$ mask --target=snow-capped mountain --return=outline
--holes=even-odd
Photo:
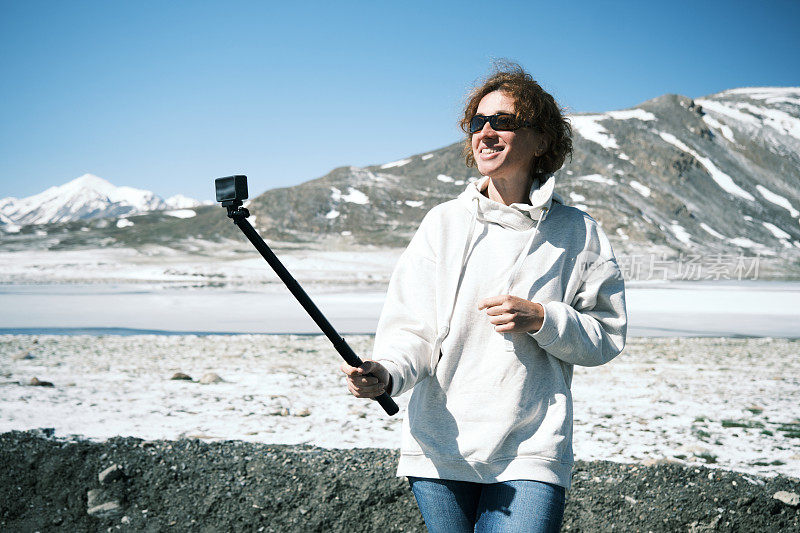
[[[19,226],[34,224],[46,224],[107,217],[116,217],[164,209],[179,209],[201,205],[198,201],[177,194],[166,201],[150,191],[124,186],[115,186],[106,180],[91,174],[86,174],[63,185],[52,187],[39,194],[22,199],[8,198],[0,200],[0,225]]]

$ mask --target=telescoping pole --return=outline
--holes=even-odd
[[[363,362],[355,353],[344,339],[337,332],[300,285],[284,266],[248,221],[249,212],[246,208],[230,206],[228,210],[228,215],[241,230],[248,239],[264,258],[303,307],[332,343],[334,347],[346,362],[353,367],[360,367]],[[375,398],[388,415],[395,415],[400,409],[388,394],[385,392]]]

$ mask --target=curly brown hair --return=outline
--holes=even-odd
[[[476,112],[482,98],[493,91],[501,91],[513,98],[518,122],[530,121],[535,129],[544,134],[547,140],[547,148],[544,154],[533,159],[530,176],[534,178],[557,171],[562,167],[567,156],[572,156],[572,130],[568,119],[564,117],[564,112],[551,95],[544,90],[519,64],[503,61],[495,65],[493,72],[481,85],[473,89],[468,95],[460,127],[466,134],[464,149],[465,162],[468,167],[475,167],[476,163],[472,151],[469,124]]]

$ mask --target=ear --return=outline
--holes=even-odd
[[[549,140],[544,136],[538,136],[536,149],[535,154],[536,158],[542,156],[547,150],[549,144]]]

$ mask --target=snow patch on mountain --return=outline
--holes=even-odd
[[[626,110],[612,111],[602,114],[580,115],[571,115],[568,117],[574,130],[586,139],[594,142],[608,149],[619,149],[616,139],[598,122],[609,119],[618,120],[628,120],[635,119],[643,121],[652,121],[656,120],[655,115],[642,109],[635,108]]]
[[[733,131],[729,126],[723,124],[708,114],[703,115],[703,121],[711,127],[721,132],[724,138],[732,143],[736,143],[734,136]]]
[[[740,109],[746,111],[759,119],[763,124],[772,128],[783,134],[793,137],[800,140],[800,119],[794,117],[778,109],[769,109],[762,107],[752,105],[745,102],[735,104]]]
[[[640,194],[645,197],[649,197],[651,194],[651,189],[635,180],[630,180],[630,186]]]
[[[367,195],[360,191],[351,187],[348,189],[348,194],[342,194],[341,190],[335,187],[331,187],[331,199],[335,202],[343,201],[363,205],[370,203]]]
[[[615,185],[615,182],[599,174],[589,174],[591,175],[580,176],[576,179],[582,180],[605,184],[608,185]]]
[[[790,215],[797,218],[800,213],[797,209],[794,208],[788,199],[773,192],[761,185],[757,183],[756,188],[761,195],[768,201],[789,211]]]
[[[670,227],[673,233],[678,240],[688,245],[692,245],[691,236],[677,221],[673,220],[671,223]]]
[[[710,111],[723,116],[741,125],[745,125],[757,128],[761,127],[761,123],[758,118],[743,112],[731,106],[731,104],[707,99],[696,99],[695,102],[703,107],[703,111]]]
[[[763,226],[771,233],[775,236],[776,239],[790,239],[793,237],[774,224],[767,222],[762,221],[761,224]]]
[[[655,115],[642,109],[635,108],[626,110],[612,111],[605,113],[606,116],[616,120],[625,120],[636,119],[644,121],[652,121],[656,120]]]
[[[719,94],[724,95],[741,95],[746,96],[752,99],[763,100],[768,104],[785,103],[800,105],[800,88],[794,87],[747,87],[728,90]]]
[[[586,200],[585,196],[582,195],[574,192],[570,192],[569,195],[572,201],[575,202],[582,202]]]
[[[730,242],[740,247],[749,248],[762,248],[764,246],[747,238],[741,237],[730,239]]]
[[[573,130],[588,140],[596,143],[608,149],[618,149],[619,147],[616,140],[603,126],[599,124],[599,121],[608,118],[604,115],[581,115],[579,116],[571,116],[569,117]]]
[[[700,223],[700,227],[708,233],[717,238],[723,240],[727,238],[706,224],[704,223]]]
[[[701,165],[705,167],[714,181],[724,190],[729,193],[751,201],[755,201],[754,197],[735,183],[732,178],[723,172],[708,158],[702,156],[671,134],[666,132],[658,132],[659,136],[668,143],[693,156]]]
[[[397,161],[392,162],[381,165],[381,169],[395,168],[403,166],[411,162],[411,161],[410,157],[409,159],[404,159]]]

